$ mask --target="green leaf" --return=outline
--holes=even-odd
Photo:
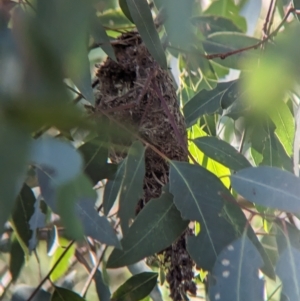
[[[276,208],[280,210],[297,213],[300,213],[300,182],[299,178],[288,172],[275,168],[264,166],[261,167],[249,168],[244,169],[231,176],[231,182],[232,186],[238,193],[251,202],[267,207]]]
[[[96,138],[88,142],[83,145],[78,149],[83,156],[85,163],[85,173],[89,176],[95,186],[99,181],[103,179],[112,177],[116,170],[117,165],[107,163],[108,155],[107,143],[106,143],[98,138]]]
[[[160,198],[151,200],[137,216],[125,237],[121,241],[123,248],[122,250],[114,250],[110,256],[107,263],[107,268],[115,268],[132,264],[144,258],[160,251],[167,247],[185,230],[188,225],[188,221],[183,221],[178,210],[173,203],[173,196],[164,189]]]
[[[219,83],[215,89],[207,91],[208,90],[203,90],[198,93],[188,101],[188,103],[184,106],[183,111],[188,128],[193,125],[199,117],[205,114],[211,114],[217,112],[221,107],[221,101],[223,96],[232,83],[231,81],[226,83]]]
[[[230,144],[215,137],[200,137],[202,138],[197,138],[193,141],[196,145],[204,154],[227,167],[235,171],[252,166],[247,159],[233,147]]]
[[[105,283],[101,272],[98,268],[95,274],[94,279],[94,280],[98,297],[100,301],[109,301],[111,296],[110,290],[108,286]]]
[[[11,124],[5,123],[1,120],[0,127],[0,141],[1,145],[0,150],[0,164],[1,168],[0,183],[0,202],[1,206],[0,215],[0,233],[2,233],[3,227],[10,215],[17,197],[22,187],[24,179],[25,180],[29,149],[31,140],[29,135],[23,129]]]
[[[120,190],[119,204],[119,212],[118,214],[121,220],[121,225],[124,236],[128,230],[128,225],[129,219],[135,217],[135,211],[137,203],[143,196],[143,184],[145,173],[145,162],[144,155],[145,149],[141,142],[138,141],[133,143],[128,152],[128,155],[124,164],[125,171],[124,176]]]
[[[152,17],[151,11],[148,4],[146,0],[126,0],[131,16],[142,38],[150,53],[153,57],[160,65],[163,69],[167,69],[167,63],[165,54],[160,41],[159,36],[156,30]]]
[[[100,18],[94,17],[93,17],[93,22],[91,32],[91,34],[93,38],[95,43],[100,45],[100,46],[103,50],[112,60],[117,61],[116,58],[114,50],[110,42],[110,40],[101,22],[104,22],[99,19]]]
[[[260,40],[240,33],[234,32],[225,32],[221,33],[216,33],[209,35],[205,41],[203,42],[203,46],[207,54],[224,54],[257,44]],[[245,60],[249,60],[249,58],[255,59],[259,57],[259,52],[255,52],[255,50],[249,50],[247,51],[243,51],[227,57],[223,59],[219,58],[214,59],[215,62],[221,65],[226,67],[235,69],[239,69],[243,68],[242,62]]]
[[[293,153],[293,144],[295,129],[294,118],[287,105],[283,102],[278,102],[275,107],[274,107],[270,113],[270,116],[276,127],[275,133],[279,140],[282,144],[285,150],[290,157]]]
[[[124,14],[128,19],[129,20],[133,23],[134,23],[134,22],[130,14],[130,13],[126,0],[119,0],[118,3],[119,1],[119,5],[121,9]]]
[[[133,276],[118,288],[112,296],[111,301],[137,301],[142,299],[146,297],[152,290],[156,284],[158,275],[157,273],[145,272]]]
[[[34,213],[35,208],[36,199],[31,189],[25,183],[14,205],[14,208],[11,219],[12,226],[18,238],[20,244],[27,257],[29,254],[29,242],[32,237],[34,233],[31,229],[29,222]]]
[[[14,282],[17,280],[23,266],[25,262],[25,254],[23,249],[21,245],[16,237],[13,237],[12,240],[10,254],[9,269],[12,277],[12,281]]]
[[[90,102],[93,107],[95,104],[95,98],[92,86],[91,74],[90,69],[90,63],[88,57],[88,52],[86,49],[85,54],[81,59],[83,61],[81,62],[82,66],[81,67],[81,72],[73,75],[72,78],[73,83],[76,85],[78,89],[86,100]]]
[[[75,250],[76,248],[74,244],[69,248],[69,249],[64,256],[60,261],[50,276],[51,281],[54,282],[56,281],[64,275],[67,271],[70,265],[70,261],[73,256],[74,256]],[[50,268],[52,268],[65,250],[65,249],[68,245],[70,242],[64,238],[60,237],[59,240],[59,245],[51,259],[50,266]]]
[[[202,267],[206,269],[211,269],[219,253],[223,248],[237,237],[237,233],[231,224],[222,216],[223,200],[222,195],[229,195],[229,192],[219,179],[213,174],[200,166],[193,165],[183,162],[171,161],[170,166],[170,191],[174,196],[174,202],[177,208],[181,213],[183,219],[198,221],[201,227],[200,235],[193,237],[188,237],[188,251],[196,262]]]
[[[55,289],[51,299],[51,301],[70,301],[68,300],[77,301],[84,301],[86,300],[76,293],[72,291],[61,287],[55,286]]]
[[[198,27],[205,36],[209,35],[216,32],[240,32],[242,31],[239,27],[235,25],[233,21],[229,18],[213,15],[205,15],[201,16],[197,16],[192,18],[191,21],[194,25]]]
[[[103,200],[103,204],[104,214],[107,216],[117,198],[123,179],[125,170],[125,164],[126,160],[122,160],[118,165],[118,168],[115,174],[113,179],[107,181],[104,192]]]
[[[219,256],[212,272],[212,276],[214,280],[209,287],[209,292],[210,300],[216,300],[217,296],[221,296],[219,300],[224,300],[263,301],[264,285],[264,281],[258,277],[258,271],[263,263],[262,258],[249,239],[245,236],[243,236],[226,247]]]
[[[212,15],[217,15],[222,16],[228,18],[234,22],[239,28],[245,32],[247,28],[246,20],[241,16],[239,14],[239,9],[238,7],[233,0],[224,0],[226,1],[220,0],[216,0],[211,3],[211,4],[205,12],[205,14]]]

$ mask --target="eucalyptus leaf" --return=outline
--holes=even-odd
[[[83,156],[85,163],[85,168],[84,166],[85,173],[89,176],[95,186],[100,180],[107,178],[111,178],[115,172],[117,167],[113,164],[107,163],[108,155],[107,142],[97,138],[87,142],[78,149]]]
[[[274,107],[270,113],[270,116],[276,127],[275,133],[279,140],[282,144],[285,150],[289,156],[291,156],[293,152],[293,145],[295,129],[294,118],[286,103],[280,102],[278,102],[275,108]]]
[[[125,164],[126,160],[122,160],[118,165],[118,167],[113,179],[108,180],[105,186],[103,200],[103,204],[104,214],[107,215],[111,209],[117,198],[123,179],[125,171]]]
[[[145,272],[144,273],[138,274],[133,276],[129,279],[116,290],[113,295],[111,299],[111,301],[137,301],[142,299],[146,297],[152,290],[156,284],[158,275],[157,273]]]
[[[102,24],[101,25],[101,20],[95,17],[93,17],[92,20],[93,21],[91,30],[91,34],[93,38],[95,43],[99,45],[103,50],[112,60],[116,61],[116,58],[114,50],[110,42],[110,40]]]
[[[300,213],[300,182],[299,178],[288,172],[275,168],[264,166],[259,167],[254,167],[244,169],[231,176],[231,182],[232,186],[238,193],[251,202],[260,205],[290,212],[296,213]]]
[[[128,8],[129,8],[130,14],[142,38],[150,53],[153,57],[160,65],[163,69],[167,69],[167,63],[165,54],[153,21],[151,11],[148,4],[146,0],[126,0]]]
[[[281,295],[290,300],[299,300],[300,296],[300,272],[299,268],[300,262],[300,251],[294,247],[288,246],[283,252],[280,256],[276,265],[276,272],[282,282],[282,288]]]
[[[107,265],[108,268],[115,268],[132,264],[144,258],[160,251],[169,246],[188,226],[188,221],[182,220],[179,212],[173,203],[173,197],[165,188],[160,198],[151,200],[147,204],[137,216],[128,232],[121,241],[123,249],[121,250],[113,250],[108,260]]]
[[[223,196],[229,195],[229,192],[219,179],[212,173],[200,166],[193,165],[183,162],[171,161],[170,174],[170,191],[174,196],[174,202],[177,208],[181,213],[183,219],[198,221],[202,227],[199,235],[195,237],[188,237],[188,250],[194,260],[203,266],[204,268],[211,269],[220,251],[229,243],[237,237],[237,233],[232,225],[222,216],[223,200]],[[220,229],[227,232],[225,235]],[[201,255],[206,256],[200,259]]]
[[[228,82],[224,83],[219,83],[215,89],[207,91],[208,90],[202,90],[190,99],[184,107],[183,111],[187,125],[188,127],[194,124],[199,117],[206,114],[213,114],[221,108],[221,101],[226,91],[232,84],[232,82]]]
[[[235,171],[252,166],[247,159],[240,153],[236,149],[226,142],[215,137],[209,137],[205,137],[197,138],[193,141],[202,152],[209,157]]]
[[[120,190],[119,203],[119,212],[118,214],[121,220],[121,225],[124,236],[128,232],[128,227],[129,219],[135,217],[135,211],[138,201],[142,198],[143,194],[143,183],[145,172],[145,162],[144,155],[145,149],[141,142],[137,142],[139,141],[133,143],[128,152],[128,155],[124,162],[125,166],[124,167],[125,171],[122,183]]]
[[[16,237],[13,237],[12,240],[10,253],[9,268],[12,277],[12,281],[14,282],[17,280],[23,266],[25,262],[25,254],[23,249],[20,243]]]
[[[260,255],[249,239],[245,236],[243,236],[226,247],[218,257],[212,272],[211,284],[209,287],[209,292],[210,300],[229,300],[236,301],[240,300],[251,301],[264,301],[264,281],[258,277],[258,269],[262,266],[263,262]]]
[[[14,230],[19,239],[19,242],[25,254],[28,256],[30,252],[29,248],[29,244],[30,240],[35,233],[30,226],[30,221],[35,211],[34,207],[37,202],[35,197],[31,189],[25,184],[24,184],[22,189],[15,203],[14,210],[12,214],[11,222]]]
[[[2,233],[3,227],[12,212],[15,201],[22,187],[26,174],[26,168],[28,163],[31,140],[29,134],[21,128],[16,125],[2,122],[0,124],[0,141],[1,145],[0,150],[0,163],[2,174],[0,177],[0,202],[1,206],[0,215],[0,233]]]

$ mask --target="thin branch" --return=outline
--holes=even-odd
[[[100,264],[102,261],[104,257],[104,255],[107,249],[107,247],[106,245],[102,252],[101,256],[100,256],[96,265],[95,265],[90,273],[88,278],[81,292],[81,296],[84,298],[89,288],[92,281],[93,280],[98,269]]]
[[[268,29],[270,29],[269,25],[268,27],[271,17],[270,19],[272,12],[273,10],[274,12],[274,6],[273,8],[274,0],[271,0],[270,3],[267,14],[265,20],[263,27],[263,38],[267,37],[269,34]]]
[[[52,273],[58,265],[63,258],[74,243],[76,241],[72,240],[74,241],[71,241],[60,256],[53,266],[47,274],[35,289],[30,296],[26,301],[31,301],[41,288],[46,281],[50,279],[49,278]]]

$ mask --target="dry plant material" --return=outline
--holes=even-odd
[[[135,31],[131,31],[120,36],[118,40],[113,45],[117,60],[116,62],[109,58],[99,67],[96,74],[99,80],[98,91],[96,95],[97,105],[96,109],[99,115],[106,115],[112,122],[116,121],[130,128],[142,138],[155,147],[171,160],[188,161],[187,148],[186,126],[179,107],[174,86],[168,71],[161,69],[152,57],[142,41],[140,35]],[[169,266],[166,278],[170,286],[172,300],[185,300],[187,291],[196,294],[196,287],[193,281],[193,262],[186,250],[184,233],[177,241],[164,251],[165,259]],[[139,202],[136,210],[137,214],[150,199],[160,197],[163,186],[168,183],[169,175],[169,168],[168,163],[149,147],[145,153],[145,162],[146,172],[144,180],[144,196]],[[110,159],[117,164],[126,156],[126,148],[132,143],[133,139],[123,139],[124,149],[111,147],[110,152]],[[169,120],[168,116],[172,116],[172,121]],[[156,89],[159,88],[159,96]],[[161,98],[163,97],[164,105]]]

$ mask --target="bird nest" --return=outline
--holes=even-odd
[[[163,186],[168,183],[169,175],[169,167],[167,162],[163,157],[180,161],[188,161],[187,148],[186,126],[177,100],[176,93],[172,80],[168,71],[162,69],[152,57],[136,31],[132,31],[122,35],[115,41],[113,46],[117,60],[116,62],[109,58],[98,67],[96,74],[99,81],[98,90],[96,94],[97,112],[120,124],[125,126],[135,133],[133,140],[122,141],[127,148],[137,136],[156,148],[147,147],[145,154],[145,163],[144,192],[143,199],[138,203],[137,214],[149,200],[160,196]],[[171,296],[174,300],[182,300],[187,290],[195,294],[195,286],[192,281],[193,273],[187,276],[182,275],[182,266],[172,260],[172,256],[184,253],[185,258],[184,262],[189,261],[188,265],[191,270],[193,264],[185,248],[185,239],[183,235],[177,242],[167,249],[165,253],[171,263],[171,267],[166,278],[170,284]],[[110,151],[110,159],[117,164],[126,156],[126,150],[112,147]]]

